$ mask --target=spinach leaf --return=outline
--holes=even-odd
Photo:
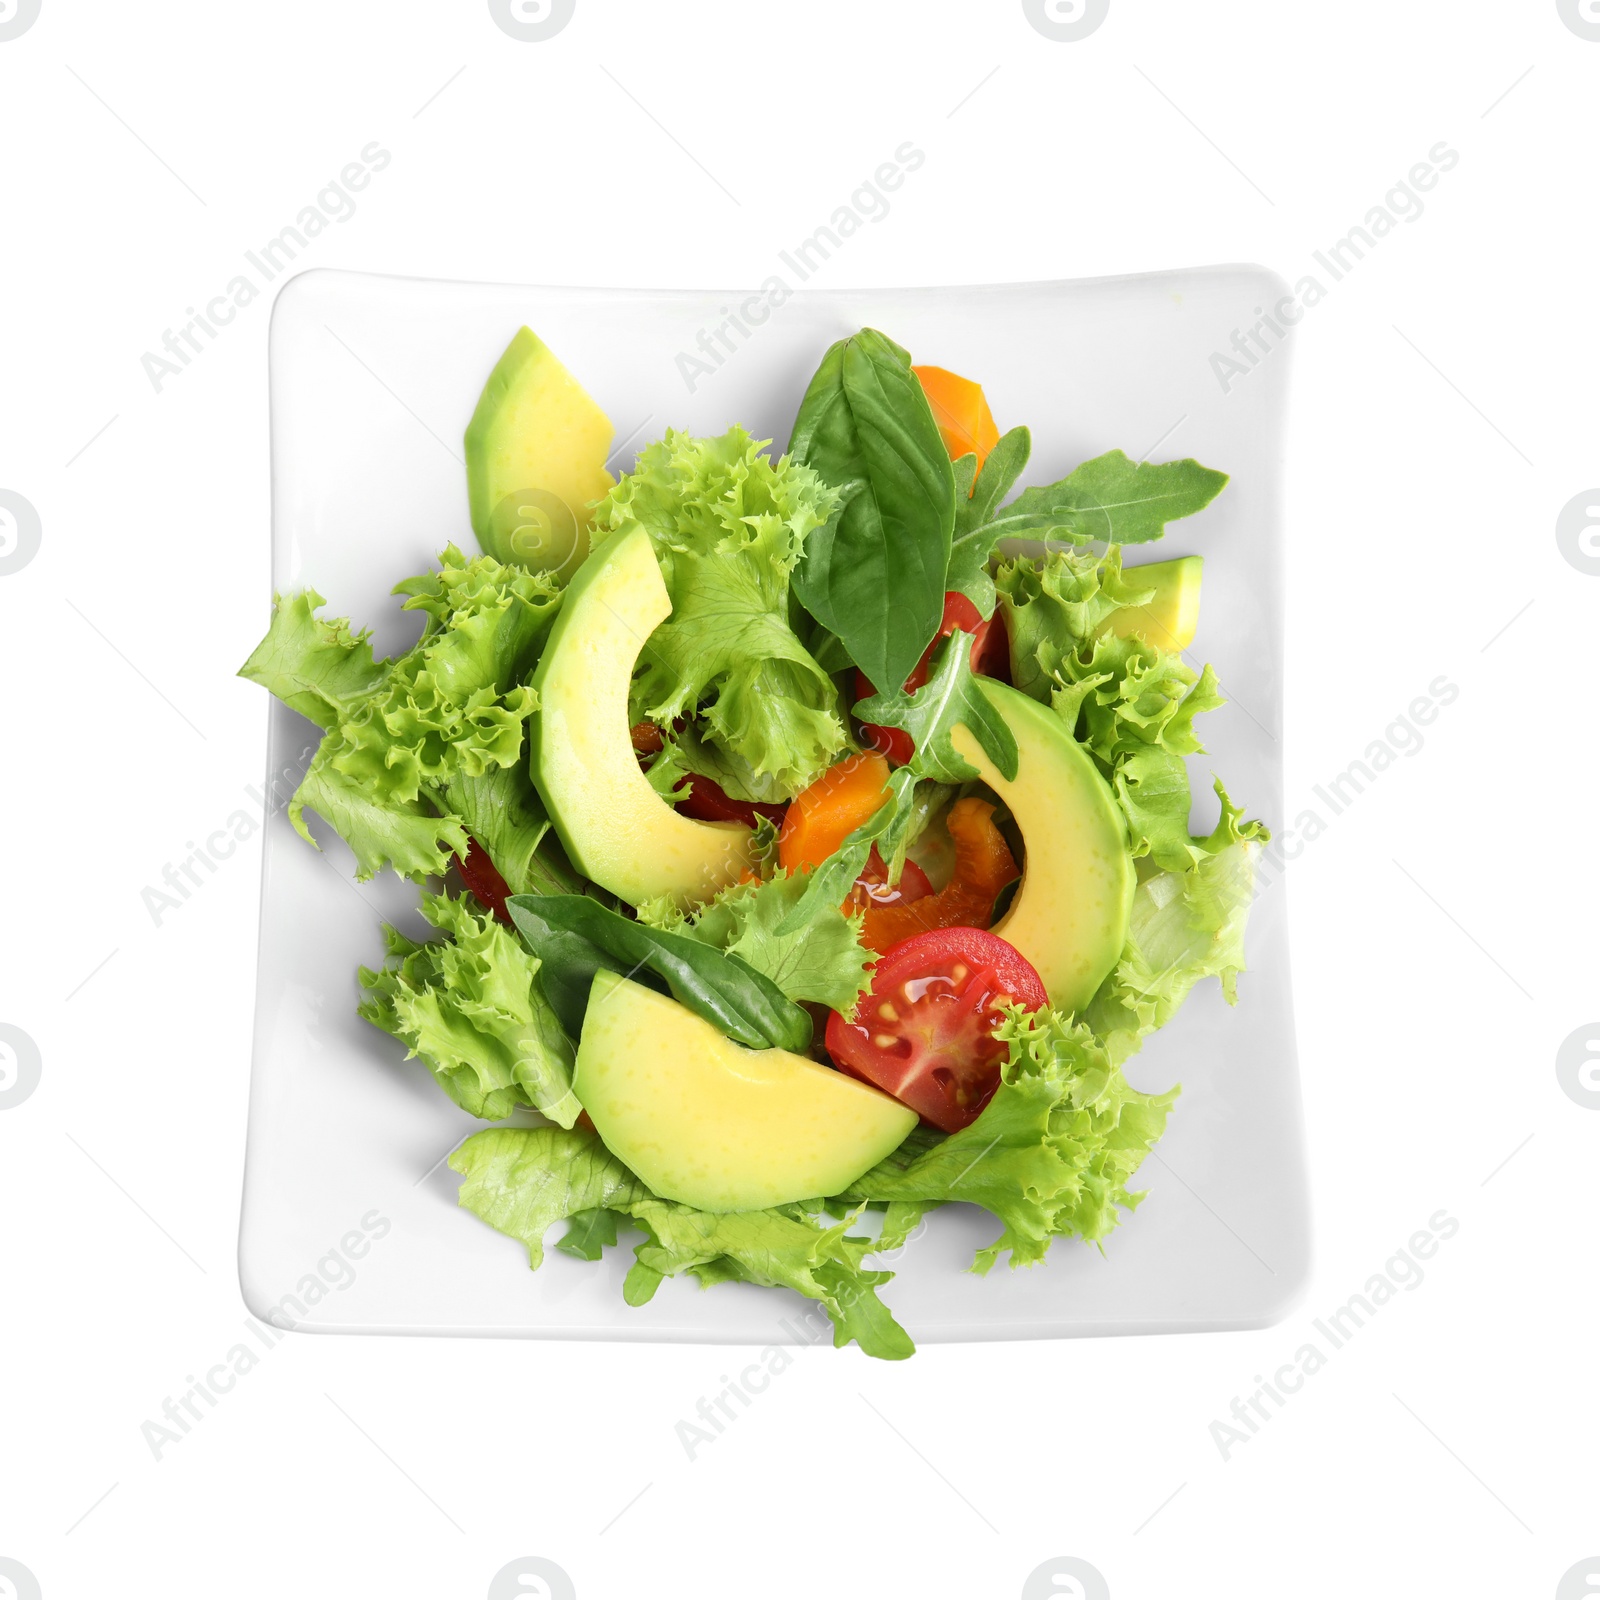
[[[1028,488],[984,528],[985,537],[992,528],[996,538],[1017,537],[1126,544],[1151,541],[1163,536],[1166,522],[1194,514],[1208,506],[1227,483],[1228,475],[1205,467],[1193,459],[1156,464],[1135,462],[1119,449],[1082,464],[1056,484]]]
[[[990,452],[974,484],[976,457],[968,454],[955,464],[957,486],[956,511],[950,560],[946,580],[946,591],[960,591],[976,604],[982,617],[991,617],[997,596],[987,567],[1002,530],[992,521],[997,507],[1025,467],[1031,451],[1031,437],[1028,428],[1021,426],[1009,430]]]
[[[876,330],[866,329],[830,347],[805,394],[791,439],[790,454],[843,493],[843,504],[826,525],[811,532],[791,582],[811,616],[842,640],[852,660],[876,683],[903,683],[940,626],[955,513],[954,471],[908,353]]]
[[[506,902],[517,927],[541,962],[538,981],[567,1034],[579,1038],[595,971],[604,969],[630,977],[674,998],[740,1044],[755,1049],[775,1047],[801,1053],[811,1047],[813,1020],[771,981],[740,959],[686,936],[647,927],[580,895],[517,895]]]
[[[983,679],[971,670],[970,659],[973,635],[957,631],[942,641],[931,665],[928,682],[914,692],[880,693],[857,704],[854,714],[864,722],[903,729],[912,739],[916,751],[911,764],[900,771],[958,785],[979,775],[956,751],[949,735],[955,726],[964,724],[1004,778],[1015,779],[1018,768],[1018,750],[1011,729],[982,690]]]

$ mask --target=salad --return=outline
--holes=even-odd
[[[1201,557],[1125,563],[1125,554],[1213,501],[1228,479],[1190,459],[1149,465],[1115,450],[1013,495],[1031,450],[1026,426],[1000,433],[982,389],[867,328],[829,348],[803,397],[786,454],[736,426],[713,438],[667,430],[615,481],[606,469],[613,425],[547,345],[524,327],[494,368],[466,433],[470,517],[480,554],[447,545],[434,568],[394,587],[423,625],[413,648],[387,660],[312,590],[277,597],[270,631],[241,671],[323,730],[288,815],[308,843],[313,812],[352,849],[361,879],[388,870],[415,881],[432,936],[421,942],[387,926],[385,964],[359,970],[360,1014],[422,1060],[457,1107],[488,1124],[453,1152],[461,1205],[522,1244],[536,1269],[556,1224],[559,1250],[589,1261],[637,1236],[623,1296],[638,1306],[670,1275],[791,1288],[826,1308],[838,1344],[897,1359],[915,1348],[878,1294],[893,1273],[873,1261],[903,1246],[930,1210],[957,1201],[985,1208],[998,1228],[973,1269],[1037,1264],[1059,1237],[1099,1244],[1142,1197],[1128,1188],[1178,1096],[1134,1090],[1122,1066],[1208,976],[1234,1001],[1257,853],[1267,834],[1216,785],[1221,820],[1196,837],[1185,757],[1201,751],[1195,719],[1222,703],[1214,672],[1187,664],[1200,600]]]

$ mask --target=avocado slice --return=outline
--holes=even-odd
[[[1100,630],[1122,638],[1137,634],[1163,650],[1182,651],[1194,640],[1199,615],[1203,558],[1196,555],[1124,569],[1124,578],[1137,589],[1154,588],[1154,596],[1143,605],[1123,607],[1112,613]]]
[[[683,816],[649,786],[631,743],[628,707],[630,683],[637,656],[651,632],[671,614],[671,603],[647,530],[637,527],[604,543],[589,556],[570,585],[532,682],[540,704],[531,721],[531,775],[571,861],[585,875],[633,905],[664,894],[686,909],[737,879],[752,863],[752,830],[740,823],[707,823]]]
[[[875,1088],[802,1056],[776,1049],[753,1051],[734,1043],[676,1001],[604,969],[595,974],[576,1059],[574,1089],[608,1149],[631,1168],[657,1195],[711,1212],[748,1211],[838,1193],[896,1149],[917,1123],[916,1113]]]
[[[994,766],[965,725],[952,730],[952,744],[1010,809],[1025,846],[1024,878],[1006,914],[990,931],[1012,944],[1036,968],[1054,1008],[1075,1013],[1083,1009],[1123,953],[1136,878],[1122,815],[1111,791],[1092,760],[1054,711],[1010,686],[985,678],[980,686],[1010,728],[1018,747],[1017,776],[1009,781]]]
[[[561,362],[531,330],[524,326],[513,338],[490,375],[464,436],[471,522],[483,551],[504,563],[551,571],[564,581],[574,573],[587,554],[592,505],[607,493],[615,481],[604,467],[615,431],[610,420]]]

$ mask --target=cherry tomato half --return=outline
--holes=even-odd
[[[954,1133],[974,1122],[996,1090],[1008,1048],[993,1036],[1001,1004],[1013,1000],[1034,1011],[1047,1005],[1046,990],[1036,971],[1011,944],[976,927],[952,927],[915,935],[892,948],[877,964],[872,986],[850,1018],[831,1012],[825,1032],[825,1046],[839,1068],[889,1093],[942,1131]]]
[[[903,861],[900,881],[892,886],[888,881],[888,868],[875,844],[866,867],[857,880],[843,908],[848,915],[867,910],[869,917],[873,911],[895,906],[907,905],[932,897],[934,893],[931,882],[921,867],[909,859]]]
[[[937,632],[905,683],[905,691],[912,692],[926,684],[932,656],[941,640],[959,630],[973,635],[970,660],[974,670],[981,670],[980,664],[986,657],[986,646],[992,620],[985,621],[971,600],[960,592],[946,592],[942,619]],[[914,755],[914,743],[905,730],[864,723],[861,729],[862,744],[884,755],[897,766],[907,764]],[[867,699],[876,693],[875,687],[862,671],[857,669],[855,683],[857,700]]]

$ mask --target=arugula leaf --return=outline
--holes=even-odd
[[[541,962],[540,985],[569,1036],[579,1037],[595,972],[602,969],[633,978],[671,996],[737,1042],[751,1049],[774,1048],[803,1052],[811,1046],[814,1028],[810,1016],[787,998],[777,984],[742,960],[681,933],[652,928],[605,908],[594,899],[573,895],[516,896],[506,904],[515,924]]]
[[[991,616],[997,599],[988,566],[1001,532],[993,520],[996,508],[1025,467],[1031,451],[1031,435],[1026,427],[1019,426],[1008,431],[991,451],[973,483],[976,456],[966,456],[956,463],[957,480],[956,513],[945,590],[961,592],[974,602],[983,618]]]
[[[1004,1225],[1000,1238],[977,1254],[973,1270],[985,1274],[1006,1249],[1014,1266],[1038,1263],[1058,1236],[1099,1242],[1143,1196],[1128,1192],[1127,1183],[1162,1133],[1177,1091],[1148,1096],[1133,1089],[1091,1029],[1056,1011],[1029,1012],[1015,1006],[995,1033],[1010,1049],[995,1096],[972,1126],[932,1144],[919,1128],[898,1151],[843,1191],[845,1202],[892,1202],[897,1207],[883,1249],[902,1241],[927,1209],[954,1200],[970,1201],[990,1211]]]
[[[903,683],[940,626],[955,513],[954,472],[925,395],[905,351],[874,329],[865,329],[831,347],[808,388],[795,423],[789,451],[843,494],[843,504],[825,526],[811,535],[794,577],[795,592],[814,618],[842,640],[851,658],[874,683]]]
[[[978,778],[978,772],[956,752],[949,735],[955,726],[965,725],[1004,778],[1013,779],[1018,771],[1018,751],[1013,733],[982,690],[982,678],[972,671],[970,660],[973,636],[957,630],[938,646],[927,682],[914,692],[879,693],[855,705],[854,714],[863,722],[903,729],[912,739],[916,751],[907,771],[942,782],[959,783]]]
[[[404,1042],[409,1056],[422,1058],[451,1099],[470,1114],[493,1122],[529,1105],[567,1128],[573,1125],[581,1108],[570,1088],[574,1051],[536,983],[539,964],[514,936],[489,916],[476,916],[464,899],[424,894],[420,908],[432,925],[450,936],[444,941],[419,944],[386,925],[388,960],[381,972],[362,967],[358,977],[367,997],[357,1009],[363,1018]]]
[[[850,1014],[868,982],[874,954],[860,942],[861,918],[848,918],[835,902],[822,904],[807,925],[788,934],[780,931],[788,913],[804,897],[808,880],[805,874],[791,874],[758,884],[731,885],[700,911],[678,924],[678,931],[737,956],[772,980],[791,1001],[816,1003]]]
[[[819,1302],[834,1321],[836,1347],[855,1340],[868,1356],[901,1360],[914,1352],[912,1343],[877,1297],[876,1290],[893,1274],[864,1269],[862,1259],[877,1247],[872,1239],[848,1235],[853,1216],[827,1229],[816,1226],[793,1208],[718,1215],[654,1197],[592,1134],[549,1128],[502,1128],[479,1132],[450,1156],[450,1165],[463,1176],[459,1204],[525,1246],[533,1269],[543,1263],[545,1234],[558,1221],[583,1218],[559,1245],[580,1254],[608,1240],[591,1219],[598,1210],[629,1218],[647,1234],[624,1284],[624,1300],[635,1306],[648,1302],[665,1276],[687,1272],[704,1285],[733,1281],[788,1288]]]
[[[672,615],[654,631],[640,657],[633,693],[633,712],[666,727],[682,714],[699,712],[707,745],[748,776],[747,787],[763,787],[762,800],[787,800],[821,773],[847,741],[833,680],[812,658],[790,624],[790,578],[803,549],[834,510],[839,498],[813,471],[788,459],[769,461],[762,443],[737,426],[719,438],[696,438],[673,429],[642,452],[636,468],[617,483],[595,511],[596,543],[642,525],[648,532],[672,602]]]
[[[846,898],[867,864],[873,845],[888,846],[885,861],[897,852],[903,860],[903,841],[913,813],[908,803],[917,775],[910,766],[897,769],[889,778],[890,794],[878,811],[846,836],[831,856],[801,877],[806,888],[775,928],[781,937],[801,933],[818,920],[827,907],[836,907]]]
[[[1204,467],[1192,458],[1160,464],[1136,463],[1119,449],[1086,462],[1054,484],[1029,488],[996,515],[983,533],[993,527],[996,538],[1062,539],[1077,542],[1139,543],[1161,538],[1167,522],[1194,514],[1209,505],[1229,480],[1226,474]]]

